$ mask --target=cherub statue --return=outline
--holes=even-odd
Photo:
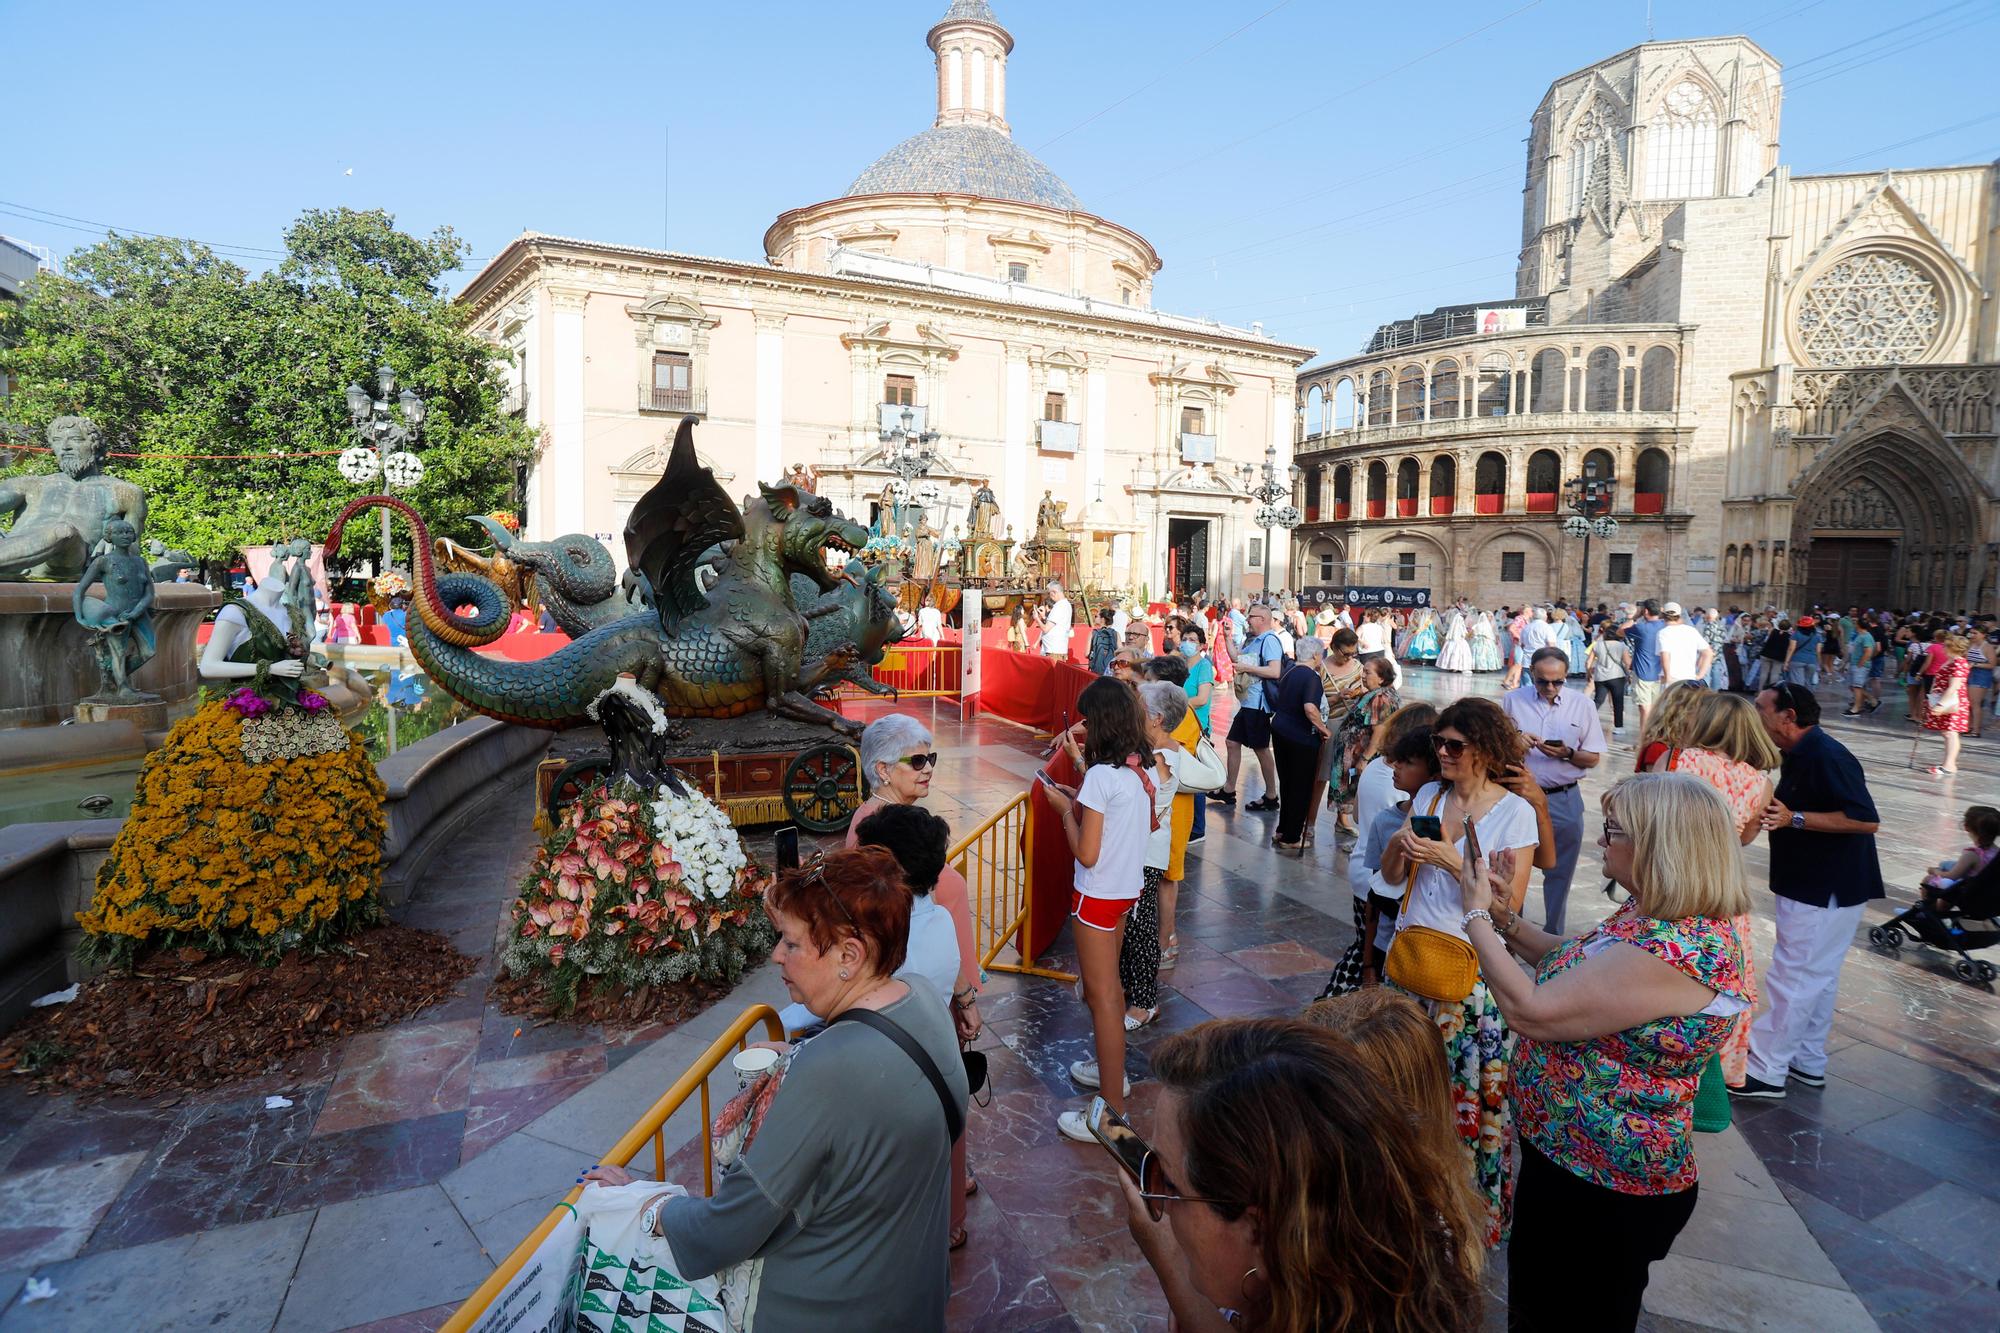
[[[134,690],[130,682],[133,675],[157,652],[157,640],[151,617],[156,588],[146,559],[135,552],[139,530],[125,518],[111,518],[102,527],[108,549],[93,557],[81,572],[73,592],[73,615],[87,630],[101,673],[99,700],[121,702],[153,702],[157,697]],[[88,587],[102,581],[105,597],[87,596]]]

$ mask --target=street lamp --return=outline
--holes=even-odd
[[[1572,537],[1581,537],[1584,543],[1578,608],[1581,612],[1587,605],[1589,546],[1592,535],[1607,540],[1616,534],[1619,525],[1605,513],[1610,508],[1615,490],[1615,480],[1597,477],[1597,463],[1587,459],[1582,477],[1570,479],[1564,486],[1566,502],[1574,512],[1563,521],[1563,532]]]
[[[415,487],[424,478],[424,463],[410,451],[427,412],[424,402],[413,390],[404,387],[398,395],[393,371],[386,366],[377,369],[377,396],[355,382],[344,391],[351,427],[360,442],[341,453],[337,464],[343,477],[355,485],[369,485],[380,475],[384,490]],[[391,527],[389,510],[381,510],[382,561],[378,573],[387,573],[391,564]],[[391,410],[400,407],[400,420]]]
[[[897,479],[892,485],[897,498],[894,521],[900,537],[903,522],[902,505],[907,498],[928,511],[936,506],[941,495],[935,484],[926,480],[917,485],[941,459],[934,446],[941,433],[927,429],[916,430],[914,410],[905,404],[900,416],[900,425],[880,430],[879,437],[888,447],[884,456],[884,465]]]
[[[1251,497],[1260,503],[1252,521],[1265,532],[1266,591],[1269,592],[1269,571],[1273,561],[1272,529],[1283,529],[1288,535],[1287,582],[1290,577],[1289,533],[1302,523],[1303,515],[1289,502],[1293,487],[1304,474],[1300,467],[1292,465],[1280,472],[1275,444],[1266,447],[1262,471],[1262,483],[1250,490]],[[1251,464],[1238,464],[1246,486],[1254,474]]]

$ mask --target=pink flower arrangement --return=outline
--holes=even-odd
[[[323,696],[311,690],[301,690],[298,697],[298,703],[307,713],[316,714],[321,712],[330,707],[329,701]]]

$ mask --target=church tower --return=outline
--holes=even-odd
[[[1013,47],[1013,37],[1001,26],[985,0],[953,0],[944,18],[929,31],[926,41],[936,57],[938,111],[933,126],[981,125],[1008,135],[1009,127],[1005,117],[1006,60]]]

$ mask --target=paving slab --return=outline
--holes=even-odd
[[[1858,1297],[1844,1288],[1820,1285],[1674,1253],[1653,1265],[1644,1305],[1647,1314],[1727,1329],[1768,1331],[1772,1333],[1874,1333],[1878,1326]]]
[[[27,1305],[16,1300],[0,1316],[0,1328],[10,1333],[71,1333],[85,1329],[189,1329],[268,1330],[277,1316],[315,1216],[308,1212],[250,1222],[89,1256],[43,1269],[37,1274],[55,1285],[56,1297]]]
[[[331,1333],[355,1324],[404,1314],[461,1298],[489,1274],[493,1266],[481,1253],[477,1242],[442,1187],[432,1185],[331,1205],[319,1210],[276,1323],[277,1333]]]
[[[0,1195],[8,1205],[0,1215],[0,1266],[31,1271],[73,1257],[82,1249],[95,1227],[146,1157],[144,1152],[126,1152],[79,1162],[61,1163],[0,1178]]]

